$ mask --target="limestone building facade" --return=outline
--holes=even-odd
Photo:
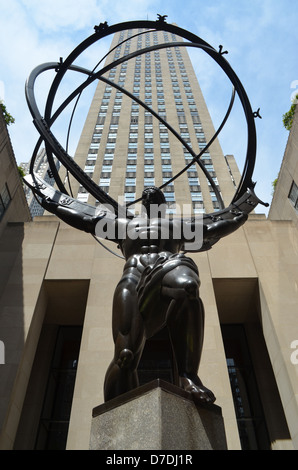
[[[0,236],[3,229],[8,222],[23,222],[31,220],[31,216],[24,195],[24,191],[20,182],[21,180],[14,154],[12,145],[3,113],[0,111],[0,144],[1,162],[0,185]]]
[[[92,237],[65,224],[52,215],[36,216],[33,222],[17,214],[13,220],[0,221],[0,339],[5,349],[5,359],[1,365],[0,449],[88,449],[93,408],[102,403],[104,375],[113,355],[111,320],[113,293],[123,268],[123,260],[106,251]],[[213,390],[223,413],[228,449],[298,449],[298,360],[297,287],[298,283],[297,214],[291,184],[298,184],[297,171],[298,119],[296,115],[269,215],[251,214],[246,224],[233,234],[223,239],[209,251],[190,255],[199,267],[202,297],[206,314],[204,347],[199,376]],[[99,82],[74,159],[115,198],[123,194],[127,202],[136,197],[145,185],[160,184],[184,165],[190,157],[164,127],[107,84]],[[197,152],[213,136],[214,128],[185,48],[169,48],[134,62],[111,72],[109,79],[124,82],[156,109],[176,119],[176,126]],[[218,201],[208,182],[192,168],[165,191],[170,210],[175,214],[176,204],[189,204],[194,213],[213,212],[218,208]],[[233,157],[224,155],[217,140],[204,157],[225,203],[230,203],[240,176]],[[166,338],[161,337],[146,346],[139,368],[141,382],[146,383],[156,376],[171,380],[171,366]],[[134,31],[127,31],[125,37],[115,36],[111,47],[118,54],[117,44],[128,53],[132,41],[159,41],[158,34],[134,36]],[[70,182],[78,199],[93,204],[97,203],[75,181]]]

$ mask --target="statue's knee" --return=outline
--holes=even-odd
[[[117,365],[121,368],[129,368],[131,365],[133,361],[134,357],[134,355],[132,351],[128,349],[123,349],[120,353],[117,361]]]
[[[183,266],[177,268],[166,274],[163,280],[162,287],[163,287],[162,292],[166,295],[171,296],[174,298],[188,297],[192,298],[198,296],[200,284],[199,278],[196,273],[189,269]]]
[[[191,299],[198,298],[199,294],[199,283],[195,279],[191,278],[187,278],[181,279],[175,279],[177,281],[170,286],[163,286],[161,291],[164,296],[170,297],[177,300],[179,299],[183,299],[187,298]]]

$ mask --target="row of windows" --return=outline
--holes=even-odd
[[[201,192],[199,178],[196,170],[196,166],[192,165],[187,172],[189,186],[193,209],[193,213],[205,213],[202,193]],[[180,136],[191,146],[190,135],[186,123],[184,108],[181,99],[181,93],[178,84],[172,79],[172,87],[174,94],[177,114],[180,125]],[[197,115],[196,105],[190,90],[189,89],[189,82],[185,71],[184,64],[181,57],[180,70],[183,74],[183,82],[185,89],[189,92],[188,97],[188,103],[191,113]],[[172,71],[172,78],[174,75],[175,66],[173,61],[169,62],[169,66]],[[192,157],[188,157],[185,161],[187,165],[189,163],[188,158],[192,159]]]
[[[149,126],[145,124],[145,130],[144,135],[145,141],[144,146],[145,154],[144,177],[144,187],[155,185],[154,170],[154,160],[153,137],[153,126]],[[157,91],[158,113],[165,113],[165,106],[162,83],[162,77],[159,56],[159,52],[156,51],[154,55],[155,57],[155,76],[157,84]],[[162,153],[167,155],[166,165],[162,165],[164,181],[166,180],[166,177],[171,176],[170,153],[167,131],[166,127],[162,126],[160,130],[160,148]],[[173,185],[166,187],[167,191],[165,193],[167,202],[172,204],[175,203],[175,196],[173,190]],[[152,104],[152,91],[151,86],[145,84],[145,102],[148,106]],[[148,77],[151,70],[151,64],[148,56],[148,60],[145,60],[145,78]],[[137,148],[137,136],[133,133],[133,143],[131,140],[129,146],[131,148]],[[135,186],[130,186],[126,185],[127,193],[125,194],[135,194]],[[140,71],[140,63],[139,65],[137,73]],[[157,42],[157,36],[155,36],[155,42]],[[147,41],[147,45],[149,45],[149,41]],[[141,42],[139,39],[139,45]]]

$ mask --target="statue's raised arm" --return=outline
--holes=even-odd
[[[117,217],[109,207],[107,206],[100,205],[96,207],[86,203],[77,200],[56,190],[36,175],[28,175],[24,177],[25,182],[31,189],[36,197],[38,197],[38,201],[45,210],[55,215],[60,219],[69,225],[77,229],[84,231],[93,235],[97,235],[98,230],[96,230],[97,224],[104,219],[105,226],[113,226]],[[108,239],[116,242],[118,240],[111,238]],[[111,233],[115,233],[115,230],[110,230]]]
[[[83,212],[80,212],[72,208],[54,201],[52,199],[45,197],[41,197],[40,202],[42,206],[46,211],[50,212],[55,215],[69,225],[75,228],[86,232],[95,235],[96,231],[96,226],[98,222],[107,216],[107,211],[103,210],[99,210],[96,215],[92,216]]]
[[[214,217],[214,219],[207,220],[202,217],[195,217],[188,220],[182,220],[182,230],[184,245],[184,250],[194,252],[205,251],[209,249],[222,238],[229,235],[239,229],[248,219],[248,214],[243,212],[237,211],[235,214],[231,213],[231,218]]]
[[[196,215],[195,217],[182,219],[182,223],[185,228],[183,232],[189,235],[182,240],[184,244],[182,248],[185,252],[199,252],[208,250],[222,238],[227,236],[239,229],[247,220],[249,215],[255,208],[258,204],[267,205],[258,198],[254,192],[253,185],[247,189],[247,190],[237,201],[233,202],[225,209],[209,214]]]

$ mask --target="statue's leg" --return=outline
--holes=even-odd
[[[184,266],[179,266],[167,274],[163,280],[163,284],[162,293],[172,299],[169,305],[167,320],[167,325],[176,361],[179,378],[179,385],[184,389],[192,393],[195,399],[201,402],[212,403],[216,400],[213,393],[203,385],[197,374],[198,372],[203,346],[204,330],[204,309],[203,304],[199,296],[199,279],[196,273],[190,269]]]
[[[123,277],[119,283],[115,291],[113,303],[113,335],[115,346],[114,357],[107,371],[105,379],[104,390],[105,402],[138,386],[137,366],[141,356],[145,342],[144,335],[144,331],[142,319],[138,311],[138,308],[135,289],[137,280],[133,276],[129,277]]]

